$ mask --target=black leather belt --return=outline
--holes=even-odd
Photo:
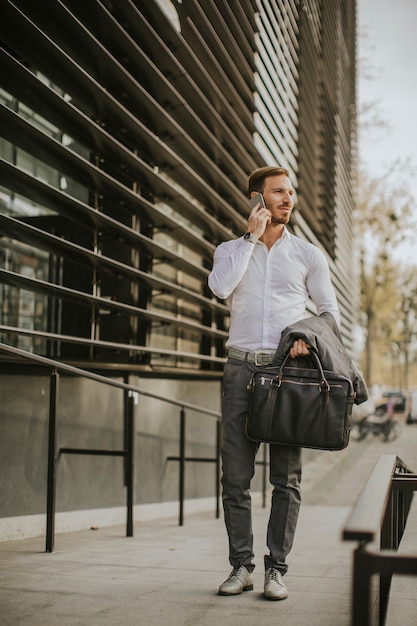
[[[228,353],[229,358],[236,359],[253,363],[258,366],[265,365],[271,365],[273,362],[275,354],[275,351],[271,352],[258,352],[244,351],[236,348],[230,347]]]

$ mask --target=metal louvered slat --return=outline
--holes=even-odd
[[[29,330],[4,325],[0,325],[0,333],[11,334],[25,336],[32,338],[43,338],[60,343],[86,345],[97,349],[122,351],[143,354],[156,354],[166,356],[173,356],[178,359],[193,360],[222,364],[227,360],[223,357],[214,357],[198,353],[194,353],[139,345],[96,340],[87,338]],[[130,366],[134,372],[136,368],[132,364]],[[110,367],[116,370],[114,362]],[[95,367],[97,370],[99,366],[95,362]]]
[[[180,266],[184,262],[183,269],[200,277],[202,273],[201,269],[194,272],[194,267],[181,257],[163,248],[154,241],[109,216],[90,207],[43,182],[33,178],[0,158],[0,173],[8,183],[16,192],[29,197],[66,218],[77,223],[92,227],[97,227],[101,231],[126,242],[135,247],[142,247],[157,258],[162,258]],[[161,224],[169,224],[173,228],[172,222],[161,221]],[[213,250],[213,246],[209,244],[209,250]]]
[[[157,93],[153,96],[139,83],[111,53],[111,48],[106,49],[90,32],[83,29],[81,36],[77,37],[78,32],[74,31],[79,51],[86,44],[83,60],[86,67],[86,58],[92,58],[97,66],[106,68],[105,78],[100,79],[114,93],[126,93],[125,105],[133,111],[136,103],[140,102],[150,116],[155,114],[157,122],[166,144],[174,148],[182,158],[186,160],[207,177],[215,177],[218,181],[218,188],[227,191],[227,196],[236,203],[242,202],[242,193],[233,186],[226,178],[223,171],[207,156],[216,141],[205,124],[196,115],[191,106],[149,59],[141,57],[137,62],[146,63],[148,68],[148,79],[150,84],[157,84]],[[126,41],[125,34],[110,21],[107,25],[108,30],[113,27],[110,37],[115,41]],[[227,205],[222,207],[224,211],[229,212],[231,219],[240,223],[240,217]],[[139,47],[132,45],[127,53],[130,57],[141,52]],[[199,177],[198,184],[193,185],[193,194],[204,185],[204,180]],[[208,199],[214,190],[207,188]],[[101,5],[94,2],[98,14]],[[218,196],[215,202],[223,203],[221,196]]]
[[[111,2],[107,0],[4,0],[1,7],[0,37],[5,49],[0,54],[1,141],[2,210],[13,214],[19,225],[5,218],[0,254],[2,266],[93,297],[116,293],[118,301],[174,320],[195,323],[213,330],[228,328],[227,309],[208,293],[207,278],[215,244],[244,232],[248,210],[244,190],[248,171],[273,160],[290,167],[300,200],[300,215],[295,232],[324,246],[335,271],[347,275],[339,259],[349,259],[348,251],[338,249],[340,242],[350,248],[349,228],[352,203],[349,183],[352,143],[351,101],[354,96],[354,25],[346,17],[354,12],[354,2],[311,0],[305,12],[295,0],[285,2],[250,0],[186,0],[170,3],[171,14],[159,0]],[[96,319],[97,305],[67,305],[66,297],[37,297],[34,282],[27,295],[6,286],[0,295],[13,305],[15,327],[21,314],[15,302],[27,300],[26,316],[32,309],[42,311],[35,320],[23,320],[43,332],[62,330],[64,334],[153,345],[188,346],[208,354],[223,354],[222,338],[126,312]],[[323,200],[317,190],[323,188],[323,172],[327,172],[333,192]],[[56,215],[35,220],[23,218],[24,213],[42,216],[51,211]]]
[[[102,127],[43,84],[30,72],[24,68],[3,51],[0,51],[0,62],[4,70],[4,83],[11,93],[36,110],[41,110],[48,118],[70,135],[81,140],[95,152],[124,165],[133,179],[145,175],[152,181],[155,187],[159,186],[162,193],[173,200],[175,204],[180,204],[181,213],[188,216],[206,229],[216,232],[216,238],[230,238],[234,235],[211,216],[194,205],[185,198],[179,198],[177,190],[170,188],[165,181],[159,181],[157,174],[139,159],[136,155],[115,139]],[[172,167],[181,167],[185,164],[177,158],[167,147],[162,145],[156,137],[146,133],[146,139],[153,142],[155,152],[159,154],[164,161],[171,157]],[[156,214],[156,207],[154,212],[147,210],[149,217],[158,225],[177,230],[182,228],[180,223],[173,224],[173,219],[170,226],[168,218]],[[194,240],[199,235],[186,231],[182,234],[182,238],[192,249],[198,249],[201,245],[208,247],[208,241],[200,239],[200,244]],[[194,217],[198,213],[198,220]],[[134,128],[138,130],[136,123]]]
[[[128,23],[129,32],[133,32],[138,41],[146,41],[148,49],[155,50],[156,46],[161,46],[161,54],[162,58],[158,60],[159,66],[164,67],[166,55],[173,57],[178,65],[178,72],[171,78],[174,82],[181,83],[184,95],[191,98],[192,93],[187,85],[191,81],[198,86],[198,90],[204,93],[202,97],[211,105],[208,111],[210,118],[210,124],[215,125],[224,139],[225,144],[230,145],[233,153],[247,173],[255,168],[259,156],[254,148],[252,135],[253,123],[249,125],[245,124],[236,113],[217,82],[217,76],[210,73],[190,45],[179,33],[173,32],[168,23],[164,20],[162,14],[158,23],[158,30],[155,30],[142,13],[145,7],[135,8],[130,4],[113,6],[113,12],[119,20]],[[171,45],[167,46],[164,37],[169,40]]]
[[[254,62],[254,55],[256,48],[254,37],[256,30],[255,11],[251,10],[249,14],[245,12],[244,2],[221,2],[214,0],[213,4],[216,6],[216,10],[220,13],[235,39],[247,61],[250,68]],[[253,65],[253,71],[256,72],[256,65]]]
[[[96,77],[101,86],[115,96],[133,114],[140,118],[142,109],[151,118],[152,124],[164,137],[164,143],[175,145],[185,172],[191,172],[191,168],[181,157],[181,151],[189,163],[203,160],[208,168],[216,170],[216,164],[208,160],[204,151],[200,148],[198,141],[202,143],[209,141],[209,132],[195,115],[193,111],[179,94],[175,94],[162,76],[159,77],[158,96],[162,96],[160,104],[141,84],[136,81],[114,57],[77,21],[68,12],[61,3],[57,1],[53,13],[42,16],[47,29],[46,34],[54,37],[55,55],[75,56],[77,63],[71,72],[86,70],[91,77]],[[193,178],[188,175],[191,192],[201,194],[201,190],[204,186],[206,194],[200,198],[218,211],[222,210],[237,227],[240,233],[244,222],[230,202],[226,202],[221,196],[196,173]],[[223,186],[231,200],[239,206],[243,206],[244,200],[242,192],[236,189],[225,178]],[[174,171],[177,164],[162,162],[157,165],[162,170]],[[182,125],[170,114],[171,110],[177,114],[183,110]],[[34,4],[28,2],[26,10],[32,10],[39,19]],[[46,63],[42,54],[36,61],[40,68]],[[188,127],[192,127],[196,140],[194,141],[187,132]],[[61,75],[57,78],[59,84],[63,84],[65,77]],[[217,175],[219,182],[224,175],[219,169]],[[56,19],[61,27],[56,29]],[[105,121],[100,111],[100,120]],[[164,90],[167,98],[163,98]]]
[[[94,36],[138,82],[143,78],[141,67],[146,65],[150,74],[148,84],[155,90],[154,97],[161,103],[168,103],[169,110],[180,123],[187,135],[192,127],[194,145],[188,145],[191,141],[179,141],[176,135],[175,148],[187,151],[193,150],[193,163],[198,164],[209,177],[218,172],[223,179],[225,171],[230,172],[231,180],[239,180],[240,185],[246,178],[247,172],[242,170],[239,162],[222,144],[212,129],[218,124],[221,125],[229,143],[234,142],[236,138],[229,130],[222,117],[179,61],[139,12],[133,10],[132,5],[124,3],[113,6],[111,14],[101,3],[90,0],[81,4],[75,1],[65,0],[65,4],[69,6],[75,15],[81,19]],[[237,155],[240,160],[244,146],[240,144]],[[201,150],[198,163],[195,142]],[[149,42],[148,46],[143,44],[144,39]],[[211,157],[216,154],[216,161]],[[220,179],[218,185],[223,186]],[[203,110],[203,115],[198,113]]]
[[[112,147],[115,152],[123,153],[123,160],[129,167],[138,169],[138,175],[146,175],[148,179],[153,181],[154,186],[159,189],[161,195],[172,199],[173,205],[178,207],[182,214],[188,215],[200,227],[210,230],[216,234],[216,238],[233,237],[233,233],[224,228],[214,217],[196,206],[185,197],[181,196],[176,189],[159,176],[157,172],[141,161],[132,153],[128,151],[116,141],[112,140]],[[101,146],[104,141],[111,141],[110,137],[96,125],[84,118],[90,133],[96,132],[97,141]],[[161,216],[154,215],[149,204],[147,211],[151,219],[155,219],[156,223],[164,222],[169,227],[168,222],[170,221],[174,229],[181,229],[181,224],[177,222],[174,226],[174,220]],[[141,199],[135,195],[136,200],[133,200],[132,195],[127,187],[126,190],[130,198],[128,202],[132,207],[136,206],[138,202],[141,203]],[[6,110],[3,115],[11,120],[13,114]],[[190,235],[185,232],[183,237],[185,241],[190,240]],[[55,147],[60,151],[60,143]],[[242,218],[241,224],[243,228],[244,222]],[[195,247],[192,242],[190,241],[191,247]],[[44,152],[47,158],[48,151]],[[180,165],[177,160],[175,164]],[[84,128],[81,124],[80,129]],[[22,136],[25,137],[25,131]]]
[[[2,232],[10,237],[18,239],[59,256],[67,258],[82,264],[86,262],[93,267],[107,271],[115,275],[146,283],[151,287],[166,293],[171,293],[188,301],[196,303],[204,309],[216,310],[225,313],[228,311],[224,305],[204,297],[183,287],[179,286],[108,257],[89,250],[55,235],[46,232],[30,224],[18,220],[10,216],[0,214],[0,228]]]
[[[140,199],[134,192],[106,173],[70,150],[52,138],[46,136],[14,113],[3,107],[2,116],[7,123],[6,129],[3,133],[4,137],[18,145],[23,149],[30,151],[36,157],[48,163],[55,163],[64,173],[91,188],[97,193],[106,194],[107,198],[113,198],[115,203],[123,203],[128,206],[133,213],[140,213]],[[196,266],[192,273],[203,273]],[[193,269],[190,265],[189,272]]]
[[[91,221],[96,220],[97,224],[113,232],[111,225],[115,226],[114,230],[119,233],[120,238],[124,237],[128,241],[134,245],[142,248],[146,250],[156,258],[164,262],[169,263],[188,274],[200,279],[205,279],[208,273],[207,269],[193,263],[186,258],[181,257],[138,232],[121,225],[117,229],[117,222],[96,211],[90,210],[87,215],[91,217]],[[63,216],[67,217],[67,213],[61,205],[51,202],[51,208],[58,208]],[[27,189],[24,183],[26,176],[18,176],[12,180],[20,179],[23,183],[21,189],[23,194],[27,193]],[[62,194],[59,192],[49,194],[59,201],[63,200]],[[77,223],[81,221],[79,214],[76,213],[70,217]],[[4,168],[0,160],[0,173],[6,171],[11,171],[12,167]],[[71,208],[81,206],[69,203]],[[42,198],[44,197],[41,192],[38,197]],[[45,191],[51,192],[51,189],[46,190],[44,186]],[[86,217],[84,213],[82,217]],[[12,186],[17,189],[17,186]]]
[[[86,306],[102,310],[136,317],[153,322],[158,322],[164,324],[169,324],[190,331],[209,336],[227,338],[226,332],[216,330],[200,324],[149,310],[142,309],[138,307],[102,297],[96,296],[45,281],[25,276],[8,270],[0,269],[0,281],[19,288],[44,294],[49,296],[79,303]]]
[[[184,20],[191,27],[193,35],[200,46],[204,46],[211,54],[207,54],[207,63],[211,65],[226,94],[242,119],[252,123],[252,113],[254,109],[251,87],[253,87],[253,76],[251,76],[252,85],[248,85],[237,66],[235,56],[219,35],[206,14],[206,6],[193,0],[184,5],[180,4],[178,9]],[[241,55],[239,53],[240,61],[242,61]],[[214,49],[216,54],[211,53]],[[204,38],[201,36],[204,31]]]
[[[226,62],[230,62],[231,57],[242,78],[248,86],[253,88],[254,73],[256,69],[254,58],[254,36],[252,31],[250,36],[250,40],[240,36],[238,41],[234,38],[233,29],[240,31],[239,25],[235,20],[232,10],[227,4],[222,7],[223,11],[228,10],[227,18],[225,19],[221,10],[216,5],[215,0],[207,0],[201,6],[205,14],[207,19],[213,26],[218,36],[221,40],[227,52],[227,57]]]
[[[214,77],[218,86],[225,96],[228,103],[229,112],[234,112],[236,118],[248,128],[253,129],[253,101],[251,91],[236,69],[232,58],[228,56],[221,41],[217,36],[212,26],[198,6],[195,7],[192,1],[185,4],[178,4],[178,10],[181,20],[181,41],[185,40],[189,48],[195,51],[198,57],[205,60],[201,65],[203,72],[202,76],[203,82],[205,76],[210,75]],[[141,11],[152,24],[154,8],[150,3],[140,7]],[[225,71],[224,66],[230,66],[232,74],[245,98],[241,94]],[[194,22],[195,17],[199,23],[203,22],[204,37]],[[220,55],[223,61],[218,60]]]
[[[29,299],[38,302],[48,320],[63,312],[62,330],[75,336],[77,330],[106,339],[131,335],[141,345],[154,337],[159,345],[163,336],[176,337],[197,349],[201,346],[211,354],[219,349],[227,334],[223,329],[228,309],[210,295],[205,284],[215,243],[242,231],[247,221],[238,211],[246,212],[247,206],[243,191],[236,188],[226,171],[235,164],[225,145],[212,141],[213,158],[196,141],[202,131],[210,143],[210,135],[192,108],[183,107],[189,114],[183,120],[185,131],[176,120],[182,95],[171,83],[153,69],[149,58],[142,57],[147,66],[147,80],[159,80],[164,107],[113,57],[110,43],[106,49],[57,2],[45,14],[31,3],[22,1],[18,4],[7,2],[9,23],[0,24],[1,37],[8,43],[10,55],[2,51],[1,62],[5,89],[34,113],[26,116],[24,107],[0,107],[0,113],[5,129],[2,137],[16,147],[18,159],[22,149],[43,168],[43,164],[70,179],[71,193],[75,191],[72,181],[83,186],[84,203],[10,163],[0,162],[0,172],[7,173],[7,188],[71,220],[88,225],[89,233],[66,228],[65,222],[43,219],[44,228],[56,228],[70,238],[65,242],[51,233],[20,222],[18,228],[12,218],[2,220],[4,232],[11,236],[9,245],[24,254],[26,250],[16,240],[50,253],[50,273],[40,270],[41,281],[31,269],[27,277],[16,272],[2,273],[2,282],[30,294]],[[178,255],[165,244],[166,238],[157,234],[161,231],[202,257],[198,259],[184,250]],[[79,143],[81,150],[51,135],[56,131],[47,125],[52,125]],[[97,294],[113,294],[113,289],[121,291],[116,301]],[[57,20],[58,10],[67,15],[68,21]],[[42,324],[38,332],[48,332],[49,322],[46,327]],[[125,43],[126,34],[120,31],[117,35]],[[84,268],[78,279],[77,262]],[[104,254],[96,254],[96,245],[103,248]],[[41,264],[47,257],[40,254],[36,257]],[[64,283],[59,283],[59,274],[64,271]],[[118,237],[128,244],[120,248]],[[41,301],[35,294],[48,295]],[[35,118],[37,112],[47,123]],[[104,76],[97,69],[105,66]],[[171,282],[163,276],[173,276]],[[72,37],[73,47],[67,44]]]

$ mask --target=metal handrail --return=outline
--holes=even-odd
[[[140,387],[112,379],[102,375],[58,361],[32,353],[26,351],[0,342],[0,350],[7,352],[52,368],[58,371],[64,371],[70,374],[77,375],[87,378],[129,391],[135,392],[141,395],[160,400],[176,406],[182,407],[218,418],[221,416],[220,412],[197,405],[179,400],[172,399],[156,394],[144,390]]]
[[[374,541],[378,535],[391,491],[391,481],[395,471],[397,460],[396,455],[382,455],[379,459],[364,488],[347,522],[343,531],[343,539],[370,542]]]
[[[182,523],[185,479],[185,463],[187,459],[185,455],[185,408],[190,410],[216,418],[216,459],[216,484],[219,484],[219,447],[220,433],[219,426],[220,412],[199,405],[170,398],[146,391],[135,385],[108,378],[108,377],[17,348],[0,342],[0,350],[27,360],[33,361],[51,369],[50,384],[48,443],[48,460],[46,546],[46,552],[54,552],[55,517],[56,471],[58,458],[57,441],[57,426],[59,387],[59,371],[86,378],[125,390],[124,396],[126,413],[126,449],[120,450],[86,449],[60,447],[59,453],[121,456],[126,459],[127,512],[126,535],[133,536],[133,505],[134,483],[134,405],[139,395],[159,400],[181,408],[180,450],[180,474],[179,483],[180,523]],[[217,507],[215,512],[218,516],[219,504],[219,490],[216,486]]]
[[[397,551],[405,529],[414,491],[417,491],[417,474],[413,474],[399,457],[392,455],[381,455],[376,464],[343,530],[343,540],[357,540],[358,545],[354,552],[352,603],[352,626],[368,626],[373,623],[371,605],[371,579],[374,574],[379,575],[379,625],[384,626],[386,618],[392,575],[396,573],[417,575],[417,555],[398,555]],[[379,550],[377,543],[379,538]]]

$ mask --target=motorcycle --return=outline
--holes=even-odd
[[[400,423],[386,412],[382,412],[377,409],[375,413],[366,415],[353,422],[350,435],[353,440],[360,441],[364,439],[370,433],[382,441],[387,442],[393,441],[400,435]]]

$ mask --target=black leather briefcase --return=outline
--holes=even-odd
[[[296,366],[288,365],[289,352],[279,367],[270,366],[253,374],[248,387],[250,395],[249,413],[246,422],[246,433],[249,438],[256,441],[327,450],[341,450],[348,445],[350,432],[352,408],[355,398],[355,393],[352,382],[349,378],[323,369],[319,356],[315,350],[311,349],[308,361],[304,358],[296,359]],[[312,368],[305,366],[306,362],[313,364]]]

